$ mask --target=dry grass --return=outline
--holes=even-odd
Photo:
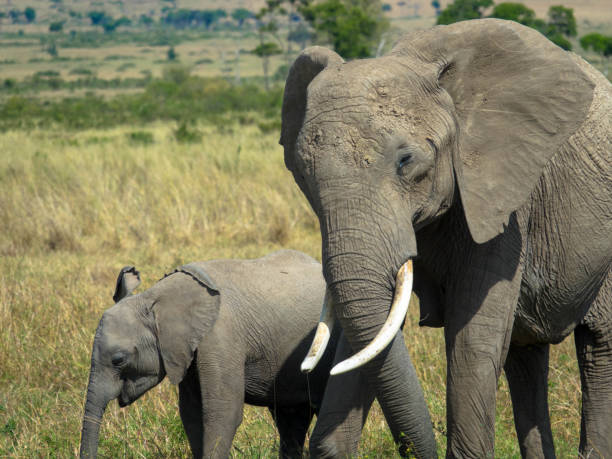
[[[135,264],[142,272],[145,288],[179,264],[195,260],[224,257],[256,257],[283,246],[319,256],[320,246],[317,222],[284,166],[276,132],[263,134],[256,128],[229,124],[221,129],[202,125],[202,144],[177,144],[170,135],[175,126],[161,123],[147,128],[155,136],[153,145],[136,145],[128,139],[129,128],[68,134],[60,131],[8,132],[0,135],[0,393],[0,457],[71,457],[77,453],[93,332],[103,310],[110,306],[115,277],[122,265]],[[178,415],[175,387],[165,381],[132,406],[121,410],[113,403],[106,412],[101,430],[101,457],[190,457]],[[550,401],[558,457],[576,456],[579,427],[579,381],[572,346],[567,342],[555,347],[551,358]],[[407,328],[407,341],[423,384],[436,429],[440,455],[444,453],[445,405],[445,365],[441,330],[419,329],[413,307]],[[277,437],[267,410],[248,407],[234,445],[235,457],[274,457],[277,453]],[[372,410],[359,450],[364,457],[393,457],[395,450],[379,409]],[[519,457],[506,382],[502,379],[498,396],[497,443],[499,457]]]

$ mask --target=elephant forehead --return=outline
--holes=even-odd
[[[365,136],[358,126],[344,123],[340,126],[332,126],[329,122],[322,125],[314,124],[303,127],[297,142],[297,154],[298,160],[306,173],[313,174],[315,165],[326,168],[335,163],[353,164],[359,166],[363,159],[362,152],[377,150],[379,146],[377,139],[370,136]]]
[[[116,338],[133,336],[137,329],[142,326],[142,322],[139,318],[137,311],[135,302],[139,299],[136,297],[129,297],[124,299],[109,309],[104,313],[101,321],[102,329],[106,334],[111,334]]]
[[[372,166],[385,157],[390,151],[394,151],[393,147],[400,139],[408,143],[410,138],[426,137],[428,129],[428,123],[418,110],[412,110],[408,107],[394,109],[384,106],[376,107],[375,112],[365,117],[361,117],[351,113],[343,113],[340,120],[324,115],[318,121],[305,124],[302,128],[296,144],[296,154],[303,170],[307,173],[314,173],[314,167],[327,168],[334,165],[346,165],[367,168]]]
[[[308,86],[306,123],[314,117],[327,113],[352,111],[363,112],[374,111],[379,104],[387,105],[400,102],[404,104],[408,101],[421,99],[429,85],[429,78],[417,72],[418,66],[408,66],[405,60],[390,56],[376,59],[364,59],[326,68]]]

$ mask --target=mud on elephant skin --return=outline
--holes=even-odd
[[[547,406],[548,347],[574,332],[583,393],[580,453],[592,457],[612,452],[612,388],[609,383],[612,362],[612,86],[598,71],[574,54],[563,51],[534,30],[509,21],[484,18],[407,34],[386,57],[345,62],[330,50],[315,46],[302,52],[290,70],[285,89],[281,137],[286,164],[317,215],[321,226],[323,270],[338,320],[356,357],[342,363],[334,372],[347,371],[368,360],[362,369],[376,394],[396,441],[422,458],[436,455],[429,414],[407,350],[398,332],[407,302],[398,300],[390,315],[394,294],[414,262],[414,289],[421,300],[422,324],[445,327],[447,367],[447,456],[452,457],[488,457],[494,455],[495,393],[502,368],[508,377],[521,453],[528,457],[553,457],[555,453]]]
[[[130,294],[140,283],[138,271],[131,267],[124,268],[119,276],[114,298],[117,303],[103,314],[94,339],[81,442],[81,457],[96,457],[101,418],[108,403],[115,398],[122,407],[132,403],[167,376],[173,384],[178,384],[180,414],[194,457],[228,457],[236,430],[242,421],[243,403],[268,407],[280,432],[280,457],[301,457],[305,436],[313,414],[318,413],[332,363],[333,351],[323,353],[319,368],[308,377],[298,369],[312,340],[325,290],[320,263],[299,252],[284,250],[253,260],[216,260],[189,264],[179,268],[139,295]],[[344,421],[349,426],[362,424],[361,412],[353,410],[345,412]],[[339,328],[331,336],[330,347],[334,349],[341,338]],[[354,429],[350,447],[354,450],[359,439],[360,429]],[[351,391],[351,384],[360,384],[348,381],[347,391]]]

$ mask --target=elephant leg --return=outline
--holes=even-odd
[[[374,398],[374,391],[370,389],[361,371],[352,371],[329,378],[309,446],[311,457],[316,458],[345,457],[351,457],[356,455],[361,432]],[[352,353],[343,333],[339,340],[334,360],[335,364],[349,357]]]
[[[184,378],[179,384],[179,410],[181,418],[190,446],[192,453],[195,458],[199,458],[203,456],[202,445],[203,432],[202,409],[200,387],[196,370],[195,369],[195,362],[189,368]]]
[[[233,439],[238,428],[242,421],[245,389],[244,362],[227,355],[221,355],[207,350],[206,354],[198,354],[197,365],[200,384],[203,428],[202,445],[203,457],[224,459],[229,457]]]
[[[447,298],[452,299],[446,311],[445,337],[447,362],[447,457],[476,458],[494,457],[496,392],[498,380],[509,349],[515,310],[519,295],[522,270],[518,264],[519,254],[504,249],[504,236],[482,245],[470,253],[470,264],[455,272],[455,282],[448,291]],[[517,241],[509,241],[518,249]]]
[[[581,379],[582,395],[582,410],[580,444],[579,451],[582,456],[591,458],[608,457],[612,454],[612,305],[612,271],[609,271],[606,279],[584,320],[575,330],[574,334]]]
[[[515,424],[522,457],[527,458],[554,458],[555,454],[548,407],[548,392],[549,344],[530,346],[519,346],[511,345],[504,367],[510,390],[513,407]]]
[[[280,446],[279,457],[282,459],[301,458],[305,439],[312,417],[312,409],[308,403],[295,406],[281,407],[268,407],[273,417],[279,433],[280,439]]]

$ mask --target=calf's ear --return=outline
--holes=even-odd
[[[180,268],[174,273],[161,280],[155,287],[157,291],[156,298],[153,308],[162,359],[166,373],[173,384],[181,383],[192,361],[202,339],[208,331],[212,329],[218,317],[220,302],[220,293],[216,284],[203,268],[194,263]]]
[[[117,278],[115,292],[112,299],[117,303],[126,296],[131,295],[134,290],[140,285],[141,281],[139,271],[133,266],[124,266],[121,270]]]

